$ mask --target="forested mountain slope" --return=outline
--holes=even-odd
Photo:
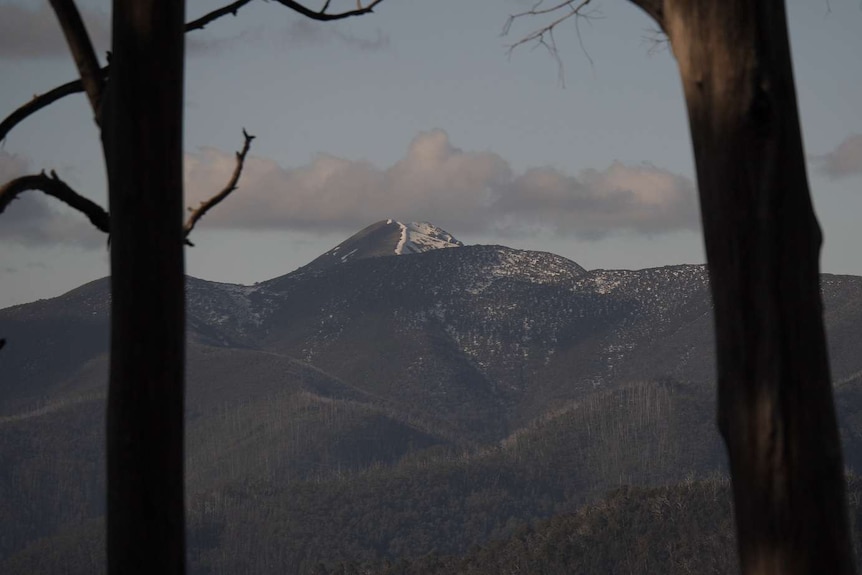
[[[383,221],[368,227],[297,271],[249,287],[188,278],[187,467],[192,568],[196,572],[300,572],[337,561],[383,562],[430,553],[463,554],[473,545],[510,537],[528,523],[579,509],[620,485],[662,485],[721,472],[725,459],[714,425],[714,368],[711,309],[706,272],[702,266],[676,266],[635,271],[586,270],[564,257],[497,246],[467,246],[431,224]],[[55,565],[97,560],[104,487],[103,436],[110,294],[104,278],[56,298],[0,310],[0,331],[9,342],[0,355],[0,572],[38,572],[39,560]],[[823,275],[823,289],[837,402],[850,469],[862,467],[862,277]]]

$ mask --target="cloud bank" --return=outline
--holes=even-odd
[[[95,229],[86,217],[68,209],[59,208],[58,201],[48,198],[38,191],[26,191],[12,202],[0,216],[0,242],[6,241],[20,245],[33,247],[65,244],[88,248],[105,246],[106,236]],[[0,184],[27,173],[32,173],[27,162],[23,159],[0,150]]]
[[[589,169],[572,176],[552,167],[536,167],[517,174],[506,160],[495,153],[464,151],[452,145],[445,131],[422,132],[410,143],[404,157],[388,168],[322,154],[307,165],[287,169],[271,159],[249,156],[237,191],[204,218],[200,225],[215,228],[351,233],[375,221],[390,217],[408,221],[427,219],[457,235],[492,235],[507,236],[543,233],[593,240],[612,234],[652,235],[698,227],[695,185],[688,178],[648,165],[630,166],[617,162],[602,170]],[[70,244],[86,247],[104,247],[105,238],[83,216],[65,208],[35,190],[21,195],[0,217],[0,240],[26,245]],[[235,167],[235,155],[211,147],[185,156],[186,203],[192,207],[222,189]],[[26,161],[0,150],[0,183],[30,171]]]
[[[862,174],[862,134],[856,134],[848,137],[834,150],[824,155],[814,157],[814,162],[820,171],[831,178],[835,179]]]
[[[474,233],[513,235],[543,232],[594,240],[612,233],[658,234],[683,229],[697,229],[698,222],[695,184],[689,179],[652,166],[628,166],[616,161],[604,170],[585,170],[574,176],[551,167],[537,167],[516,174],[505,159],[494,153],[463,151],[452,145],[444,130],[421,133],[411,142],[403,158],[384,170],[366,162],[321,155],[308,165],[286,169],[271,159],[249,156],[237,192],[204,219],[203,225],[242,229],[284,229],[314,231],[353,231],[382,218],[432,221],[458,235]],[[186,188],[189,205],[194,205],[218,191],[229,178],[235,164],[235,156],[210,147],[185,157]]]

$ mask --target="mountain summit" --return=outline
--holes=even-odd
[[[459,247],[464,245],[446,231],[427,222],[415,222],[403,223],[390,219],[379,221],[363,229],[306,265],[306,269],[322,269],[350,261],[374,257],[421,253],[437,249]]]

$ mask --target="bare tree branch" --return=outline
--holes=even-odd
[[[543,0],[538,0],[531,9],[515,14],[510,14],[503,26],[503,36],[508,35],[515,21],[528,17],[542,16],[562,11],[563,14],[542,27],[531,32],[513,44],[509,48],[510,53],[518,47],[531,42],[536,42],[547,46],[545,36],[552,36],[555,28],[570,18],[583,17],[583,9],[593,0],[567,0],[546,8],[541,7]],[[554,46],[554,53],[556,53],[556,46]]]
[[[227,184],[220,192],[209,199],[201,203],[196,209],[189,207],[188,209],[191,213],[184,227],[187,245],[191,246],[195,245],[188,240],[188,236],[191,232],[197,223],[207,212],[218,204],[234,191],[235,191],[243,169],[245,160],[255,136],[249,134],[243,128],[244,143],[242,150],[236,153],[236,158],[237,162],[233,173]]]
[[[84,91],[83,85],[80,78],[59,86],[41,95],[34,95],[31,100],[17,109],[0,123],[0,141],[4,141],[10,130],[22,121],[34,113],[67,96],[72,94],[79,93]],[[108,68],[102,68],[103,74]]]
[[[239,9],[253,0],[237,0],[231,4],[208,13],[201,17],[185,25],[185,32],[202,29],[210,23],[220,18],[229,14],[236,16]]]
[[[102,232],[110,233],[110,216],[102,207],[77,193],[57,176],[53,170],[48,176],[43,170],[42,174],[22,176],[12,180],[0,187],[0,214],[2,214],[6,207],[22,193],[30,190],[38,190],[63,202],[87,216],[91,223]]]
[[[583,8],[589,4],[592,0],[564,0],[558,4],[544,8],[540,8],[544,0],[538,0],[531,9],[518,13],[510,14],[503,28],[502,35],[507,35],[515,21],[527,17],[534,17],[554,13],[558,11],[563,11],[563,15],[550,23],[524,37],[510,47],[510,50],[520,45],[540,39],[565,20],[582,14]]]
[[[85,26],[78,10],[73,0],[50,0],[59,22],[80,75],[82,85],[87,94],[92,108],[94,112],[96,124],[101,125],[100,111],[104,76]]]
[[[98,230],[110,235],[110,215],[102,207],[76,192],[53,171],[48,176],[44,171],[39,174],[18,177],[0,186],[0,215],[23,191],[38,190],[61,201],[85,215]],[[239,187],[237,185],[241,176],[245,161],[255,136],[249,134],[243,129],[244,144],[240,152],[236,152],[237,164],[230,179],[224,188],[217,194],[202,203],[195,209],[189,207],[191,214],[184,227],[185,243],[190,246],[195,245],[187,238],[198,221],[207,213]]]
[[[34,113],[67,96],[84,91],[84,85],[81,79],[77,79],[57,87],[41,95],[35,95],[31,101],[21,106],[0,123],[0,141],[5,140],[9,132],[22,121]],[[367,6],[363,8],[359,2],[357,9],[345,12],[330,14],[326,12],[331,0],[327,0],[319,12],[314,11],[292,0],[274,0],[312,19],[323,21],[337,20],[373,12],[374,7],[384,0],[374,0]],[[250,3],[253,0],[237,0],[231,4],[212,11],[197,19],[185,24],[185,32],[199,30],[216,20],[227,15],[236,15],[239,9]],[[109,67],[105,66],[99,69],[97,77],[102,81],[107,78]],[[52,0],[52,2],[63,0]]]
[[[4,141],[10,131],[22,121],[34,113],[67,96],[85,91],[84,84],[80,78],[57,87],[41,95],[35,95],[31,101],[21,106],[3,120],[0,124],[0,142]],[[370,13],[382,0],[374,0],[363,8],[359,2],[356,9],[340,13],[326,13],[331,0],[327,0],[320,11],[314,11],[293,0],[273,0],[312,19],[320,21],[332,21]],[[185,32],[199,30],[216,20],[227,15],[236,15],[238,10],[253,0],[237,0],[231,4],[212,11],[197,19],[185,24]],[[101,83],[107,78],[110,67],[106,66],[98,69],[98,73],[90,76],[98,78]],[[70,0],[52,0],[52,2],[66,2]],[[91,105],[93,101],[91,96]]]
[[[545,48],[557,63],[561,80],[563,80],[563,65],[557,48],[554,32],[565,20],[574,19],[578,41],[592,68],[593,62],[585,47],[580,33],[579,24],[581,19],[591,20],[595,17],[584,10],[592,0],[561,0],[555,4],[544,6],[544,0],[536,0],[530,9],[519,13],[511,14],[506,21],[502,31],[502,35],[507,35],[516,21],[525,18],[547,17],[553,15],[554,19],[529,33],[510,46],[508,50],[510,56],[516,48],[531,43]],[[628,0],[640,8],[655,20],[661,32],[665,33],[664,12],[664,0]]]
[[[647,54],[652,56],[670,49],[670,40],[666,33],[659,28],[653,28],[646,31],[643,39],[647,46]]]
[[[315,11],[296,1],[292,0],[273,0],[311,19],[322,21],[330,21],[343,19],[351,17],[358,16],[373,12],[373,9],[384,0],[372,0],[367,6],[363,7],[360,0],[357,0],[357,8],[352,10],[338,13],[326,13],[331,0],[327,0],[320,11]]]
[[[594,17],[584,10],[592,0],[565,0],[554,5],[542,8],[543,0],[537,0],[530,9],[519,13],[510,14],[505,23],[501,35],[508,35],[513,24],[518,20],[528,17],[538,17],[561,12],[563,13],[548,23],[529,33],[508,47],[509,56],[519,47],[529,43],[544,47],[557,63],[560,81],[564,85],[564,69],[562,59],[560,58],[554,34],[555,29],[565,21],[574,18],[578,41],[591,67],[595,67],[593,61],[585,47],[580,33],[579,24],[581,18],[589,20]]]
[[[85,91],[82,79],[76,79],[53,89],[41,95],[35,95],[31,101],[21,106],[0,123],[0,141],[5,140],[9,132],[22,121],[38,111],[67,96]],[[253,0],[238,0],[220,9],[214,10],[195,20],[185,25],[185,32],[203,29],[207,25],[216,20],[229,14],[235,15],[239,9]],[[108,77],[109,65],[99,69],[99,77],[103,81]]]

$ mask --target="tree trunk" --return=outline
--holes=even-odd
[[[834,575],[855,573],[847,516],[841,450],[834,409],[820,297],[819,258],[821,235],[810,200],[797,107],[783,0],[664,0],[662,19],[680,69],[687,104],[696,164],[708,264],[714,302],[718,369],[718,422],[728,450],[732,478],[740,560],[744,575],[829,573]]]
[[[108,497],[107,528],[109,573],[175,574],[185,572],[183,461],[184,326],[184,283],[182,191],[183,36],[184,2],[169,0],[114,0],[111,68],[103,112],[103,141],[108,169],[111,227],[111,284],[112,296],[110,377],[107,420]]]

